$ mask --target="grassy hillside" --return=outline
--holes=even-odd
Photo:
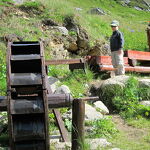
[[[4,41],[4,37],[9,34],[15,34],[21,37],[25,40],[39,40],[39,38],[50,38],[51,32],[47,30],[43,30],[42,25],[42,20],[47,19],[51,19],[58,23],[60,26],[64,24],[64,18],[67,16],[73,16],[78,23],[87,31],[90,36],[91,46],[97,38],[108,42],[108,38],[109,38],[112,32],[110,26],[110,22],[115,19],[120,21],[120,30],[124,33],[125,39],[125,50],[128,49],[143,50],[147,50],[148,46],[147,45],[147,38],[145,30],[148,23],[145,21],[148,21],[150,17],[150,12],[142,11],[138,11],[133,8],[123,6],[118,3],[118,1],[112,0],[77,0],[47,0],[41,1],[43,0],[38,0],[34,2],[28,1],[21,5],[16,5],[10,0],[0,0],[0,31],[1,35],[0,42],[0,95],[4,95],[6,90],[5,70],[6,70],[5,64],[6,58],[6,42]],[[102,8],[106,13],[106,15],[92,15],[87,12],[92,8],[98,8],[96,7]],[[73,94],[77,97],[80,92]],[[46,51],[50,50],[50,47],[46,47]],[[52,76],[56,70],[53,70]],[[138,4],[140,6],[140,0]],[[66,82],[74,82],[68,77],[72,81]],[[84,89],[84,86],[81,88]],[[67,76],[71,76],[70,74]]]
[[[110,0],[66,0],[37,0],[34,2],[28,1],[21,5],[16,5],[10,0],[0,0],[0,34],[1,32],[0,44],[0,89],[6,88],[5,81],[5,64],[6,48],[6,44],[4,40],[4,37],[9,34],[15,34],[21,37],[25,40],[39,40],[39,38],[50,38],[51,32],[49,31],[44,31],[41,24],[42,20],[47,19],[51,19],[58,23],[59,25],[63,25],[65,16],[73,16],[76,21],[87,31],[90,36],[90,42],[92,46],[96,39],[100,39],[107,42],[112,32],[110,26],[110,22],[115,19],[120,22],[120,30],[124,33],[125,39],[125,49],[129,49],[142,50],[142,51],[147,50],[148,46],[147,45],[147,38],[145,30],[147,26],[147,22],[150,17],[150,13],[145,11],[138,11],[132,8],[122,6],[118,3],[116,1]],[[106,15],[92,15],[87,13],[90,9],[97,7],[102,8],[106,13]],[[48,46],[45,50],[51,50]]]

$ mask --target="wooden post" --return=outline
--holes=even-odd
[[[149,24],[146,31],[147,31],[147,38],[149,49],[150,52],[150,22]]]
[[[82,149],[82,145],[84,145],[84,125],[85,109],[85,103],[83,99],[75,99],[74,101],[73,99],[72,112],[72,150],[77,150]]]

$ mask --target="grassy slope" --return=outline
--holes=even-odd
[[[36,3],[32,2],[24,6],[30,6],[43,12],[39,15],[35,15],[32,13],[28,15],[16,8],[20,6],[11,6],[1,1],[11,1],[9,0],[1,0],[0,3],[1,7],[0,8],[0,14],[1,16],[5,10],[5,14],[0,21],[0,29],[1,37],[4,37],[5,35],[13,33],[19,36],[24,37],[24,40],[37,40],[41,37],[44,38],[48,38],[50,34],[50,31],[42,32],[40,24],[41,20],[45,18],[50,18],[56,21],[60,24],[64,24],[63,23],[64,16],[69,15],[73,15],[80,25],[87,30],[90,35],[91,39],[91,43],[92,45],[95,39],[100,39],[107,42],[108,36],[109,38],[112,32],[109,25],[112,20],[116,19],[120,21],[120,30],[123,31],[125,38],[125,49],[130,49],[143,50],[147,49],[147,41],[146,34],[145,30],[147,25],[146,21],[150,18],[150,13],[148,12],[134,10],[133,8],[124,7],[118,4],[114,1],[107,0],[91,0],[93,1],[87,0],[58,0],[52,1],[54,0],[37,0]],[[5,85],[5,79],[4,75],[5,67],[5,63],[6,47],[4,42],[0,41],[0,71],[1,69],[0,76],[0,82],[2,83],[0,86],[0,91]],[[108,14],[103,16],[95,15],[91,15],[87,13],[90,9],[94,7],[100,7]],[[74,8],[80,8],[83,10],[78,11]],[[51,48],[46,48],[49,49]]]
[[[120,5],[113,1],[100,0],[96,0],[90,1],[91,0],[86,0],[86,2],[81,0],[75,1],[77,0],[70,0],[69,2],[65,0],[60,1],[56,0],[56,1],[52,3],[50,1],[49,4],[51,4],[50,10],[53,10],[56,5],[57,7],[53,13],[56,14],[55,17],[56,20],[61,21],[59,17],[63,14],[74,14],[76,19],[80,22],[80,23],[90,34],[92,38],[93,39],[109,37],[111,34],[111,30],[109,26],[110,22],[114,19],[116,19],[120,21],[121,27],[120,25],[121,31],[125,32],[124,33],[126,42],[125,47],[125,49],[131,49],[144,50],[147,46],[146,32],[145,31],[147,24],[145,21],[148,21],[150,14],[149,12],[139,11],[135,10],[132,8],[124,7]],[[87,14],[87,11],[91,9],[89,8],[94,8],[92,7],[99,7],[103,9],[107,14],[108,15],[101,16],[97,15],[93,15]],[[83,10],[79,11],[76,11],[75,8],[80,8]],[[67,7],[69,9],[66,9],[66,5]]]

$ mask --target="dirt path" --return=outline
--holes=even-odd
[[[126,124],[124,120],[119,116],[121,115],[112,115],[112,119],[113,121],[116,125],[117,129],[125,134],[129,140],[139,140],[145,136],[147,135],[147,130],[145,129],[141,129],[135,128]]]

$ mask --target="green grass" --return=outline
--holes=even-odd
[[[118,133],[114,138],[109,139],[109,141],[113,144],[111,145],[113,146],[102,149],[103,150],[107,150],[111,148],[116,147],[120,148],[122,150],[149,150],[150,134],[149,135],[150,129],[150,121],[149,119],[141,118],[136,120],[130,119],[128,119],[126,123],[130,126],[132,126],[133,127],[135,131],[132,133],[129,132],[131,131],[124,132],[126,131],[119,131],[119,135]],[[127,128],[126,130],[128,130]]]
[[[112,118],[109,118],[105,119],[101,119],[93,121],[87,122],[86,123],[87,126],[91,126],[92,130],[91,132],[86,135],[87,137],[92,138],[112,138],[118,134],[118,131],[115,126],[111,119]]]
[[[74,72],[70,72],[70,69],[69,71],[68,66],[64,65],[61,65],[57,66],[51,66],[49,69],[49,76],[53,76],[58,78],[61,82],[60,84],[62,84],[67,85],[70,89],[73,97],[76,98],[83,97],[85,93],[85,96],[88,89],[88,84],[87,86],[88,82],[89,82],[93,79],[94,75],[91,71],[87,69],[86,72],[86,73],[82,70],[74,70]]]
[[[51,15],[49,15],[49,19],[50,17],[58,22],[62,23],[64,15],[74,15],[75,19],[87,30],[91,37],[91,39],[95,39],[99,38],[107,40],[104,38],[110,36],[112,31],[111,30],[109,25],[112,20],[116,19],[120,21],[120,30],[123,31],[125,38],[126,43],[125,44],[125,49],[130,49],[143,50],[147,49],[147,45],[146,34],[145,30],[147,25],[147,23],[145,22],[150,15],[148,12],[140,11],[138,11],[132,8],[124,7],[117,3],[113,1],[100,0],[96,0],[92,1],[88,0],[86,2],[79,0],[78,1],[74,0],[66,1],[67,0],[62,0],[61,2],[57,0],[52,2],[46,0],[44,3],[48,6],[51,11]],[[99,7],[103,9],[103,10],[108,14],[103,16],[95,15],[91,15],[86,12],[91,8],[93,7]],[[82,9],[81,11],[77,11],[74,9],[78,7]],[[66,8],[66,5],[68,9],[64,9]]]

